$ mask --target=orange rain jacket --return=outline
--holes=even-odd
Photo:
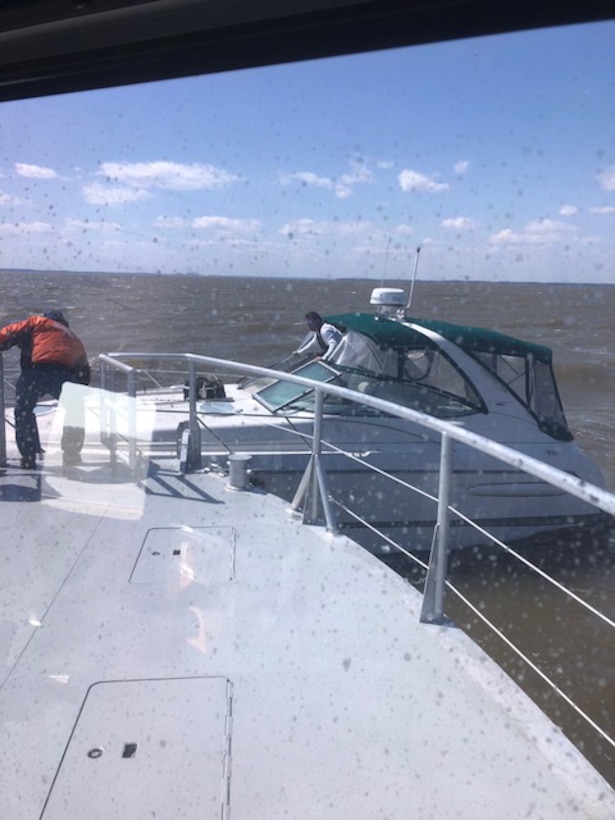
[[[61,323],[39,315],[34,315],[23,321],[8,325],[0,330],[0,350],[5,350],[16,345],[20,347],[23,354],[30,358],[32,366],[47,364],[67,367],[73,369],[89,369],[87,356],[84,346],[75,333]]]

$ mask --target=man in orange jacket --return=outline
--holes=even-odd
[[[85,349],[81,341],[69,326],[61,310],[52,309],[23,321],[8,325],[0,330],[0,350],[5,350],[16,345],[21,349],[21,373],[16,386],[15,420],[16,442],[21,455],[21,466],[26,469],[34,469],[36,465],[36,456],[40,449],[37,424],[34,409],[38,400],[48,394],[59,400],[63,384],[69,382],[88,385],[90,380],[90,370]],[[65,426],[62,438],[62,447],[65,464],[79,463],[85,432],[83,428]]]

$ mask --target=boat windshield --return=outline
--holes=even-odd
[[[382,346],[370,337],[349,329],[329,362],[346,372],[346,382],[347,386],[368,394],[441,418],[453,418],[471,413],[485,412],[486,408],[479,395],[469,380],[446,356],[441,350],[426,338],[420,340],[413,346]]]
[[[307,365],[296,369],[294,373],[325,383],[336,384],[441,418],[453,418],[477,412],[485,412],[485,407],[473,386],[439,349],[428,342],[421,347],[381,347],[372,339],[355,331],[348,331],[329,361],[314,361]],[[314,407],[314,390],[277,380],[255,393],[254,397],[272,412],[285,412],[312,411]],[[372,415],[378,412],[366,406],[328,396],[325,400],[325,413],[334,414]]]

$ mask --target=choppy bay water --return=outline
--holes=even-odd
[[[368,309],[370,291],[381,281],[242,278],[0,271],[0,325],[15,321],[50,307],[61,307],[86,345],[91,359],[108,351],[186,351],[266,365],[285,357],[304,335],[303,314],[312,308],[324,314]],[[567,420],[579,443],[602,468],[609,490],[615,487],[615,285],[530,284],[420,281],[415,286],[412,315],[486,327],[551,347]],[[511,627],[532,659],[543,662],[565,691],[575,698],[610,735],[615,737],[615,636],[612,630],[597,625],[530,573],[514,568],[508,559],[485,561],[474,555],[453,564],[452,580],[502,627]],[[547,569],[609,616],[615,619],[615,538],[609,529],[594,539],[565,544],[548,542],[536,553]],[[539,679],[523,670],[517,660],[496,640],[486,636],[479,622],[452,598],[450,606],[453,619],[484,645],[580,745],[597,766],[615,785],[615,754],[609,745],[586,732],[576,717],[544,688]],[[6,370],[19,367],[16,353],[4,353]],[[408,282],[386,281],[387,286],[408,287]],[[394,567],[404,575],[408,569],[399,561]]]

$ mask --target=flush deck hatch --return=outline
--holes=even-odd
[[[186,678],[108,682],[97,683],[90,688],[68,742],[40,820],[65,820],[69,818],[169,818],[181,816],[183,820],[219,820],[227,815],[229,797],[231,704],[230,683],[224,678]]]
[[[161,585],[177,584],[181,586],[192,582],[208,584],[223,583],[234,579],[235,554],[235,530],[231,527],[161,527],[148,530],[130,578],[131,583]]]

